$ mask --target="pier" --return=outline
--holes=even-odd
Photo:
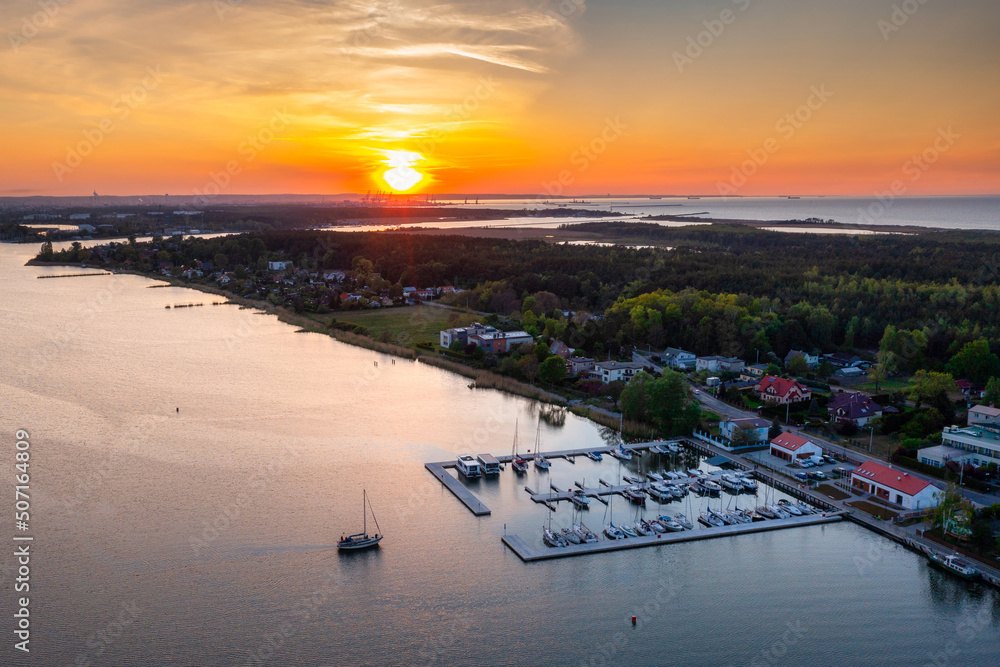
[[[466,487],[458,480],[445,470],[449,467],[455,467],[454,463],[449,464],[437,463],[426,463],[425,468],[430,472],[450,491],[476,516],[483,516],[491,514],[491,510],[486,506]]]
[[[502,542],[524,562],[533,562],[630,549],[733,536],[753,533],[838,522],[843,519],[843,512],[832,512],[756,522],[748,524],[739,524],[638,537],[615,540],[602,539],[598,542],[539,549],[530,546],[520,536],[515,534],[502,536]]]

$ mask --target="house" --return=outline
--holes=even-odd
[[[1000,427],[991,425],[972,425],[965,427],[946,426],[942,433],[942,444],[953,448],[962,450],[967,454],[965,462],[977,466],[982,466],[992,463],[1000,464]]]
[[[969,425],[977,424],[990,425],[1000,425],[1000,409],[989,406],[978,405],[968,409],[968,421]]]
[[[293,264],[291,261],[269,261],[268,266],[269,270],[274,271],[283,271]]]
[[[668,347],[661,356],[663,365],[679,370],[686,371],[694,369],[696,365],[696,354],[677,348],[672,348]]]
[[[444,286],[439,289],[441,294],[447,294],[454,293],[458,290],[453,286]]]
[[[468,335],[468,341],[480,347],[488,354],[499,354],[507,352],[518,345],[525,343],[530,343],[534,340],[531,335],[523,331],[504,332],[502,331],[487,331],[473,333]]]
[[[822,448],[807,438],[793,432],[785,432],[770,441],[770,451],[771,455],[790,462],[803,459],[822,454]]]
[[[436,296],[434,290],[430,289],[421,289],[413,291],[409,296],[424,300],[428,300],[432,299]]]
[[[856,366],[862,363],[862,359],[855,355],[850,355],[843,353],[832,353],[824,355],[824,360],[826,361],[836,368],[842,368]]]
[[[593,370],[595,362],[593,358],[588,358],[571,356],[567,361],[567,371],[570,376],[578,376],[586,374]]]
[[[864,369],[856,366],[851,366],[838,369],[834,374],[835,377],[843,379],[859,379],[867,377],[867,374]]]
[[[607,361],[605,362],[596,362],[590,374],[600,378],[603,384],[607,384],[617,381],[629,382],[636,373],[644,369],[641,364],[630,362]]]
[[[743,370],[745,363],[741,360],[737,358],[730,358],[718,356],[709,356],[707,357],[697,357],[695,364],[696,371],[708,371],[713,373],[728,372],[732,372],[737,373]]]
[[[439,332],[440,342],[441,347],[448,348],[457,340],[464,346],[468,344],[470,335],[480,333],[493,332],[497,330],[495,327],[481,324],[477,322],[467,327],[450,328]]]
[[[740,381],[751,381],[755,382],[760,380],[766,373],[767,365],[765,364],[753,364],[745,367],[742,371],[740,377]]]
[[[800,350],[792,350],[784,357],[784,365],[787,369],[793,358],[802,357],[807,365],[807,368],[812,369],[819,365],[819,359],[818,355],[812,355]]]
[[[746,445],[758,445],[767,442],[767,437],[770,426],[770,421],[757,417],[755,418],[743,418],[721,421],[719,425],[720,434],[731,442],[736,442],[738,439],[737,432],[742,432]]]
[[[402,287],[404,297],[411,297],[417,290],[417,288],[412,286]]]
[[[942,497],[941,491],[929,482],[914,476],[902,470],[894,469],[874,461],[867,461],[851,472],[851,486],[864,492],[908,510],[918,510],[938,505]]]
[[[761,400],[767,403],[782,405],[812,399],[812,393],[809,388],[796,381],[766,374],[754,388]]]
[[[561,341],[556,340],[550,345],[550,352],[555,355],[562,357],[564,359],[568,359],[571,357],[574,350]]]
[[[335,270],[333,271],[329,271],[323,274],[323,278],[325,281],[336,282],[342,282],[346,277],[346,271]]]
[[[841,424],[849,423],[859,427],[865,426],[874,418],[882,415],[883,408],[866,395],[859,392],[848,393],[844,392],[836,395],[827,406],[831,421]]]

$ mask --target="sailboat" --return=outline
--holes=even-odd
[[[370,509],[376,525],[376,530],[380,531],[374,512],[367,498],[366,491],[363,491],[363,531],[360,533],[341,538],[338,542],[338,549],[343,551],[368,549],[377,546],[384,536],[377,532],[373,536],[369,536],[367,532],[367,514]]]
[[[527,460],[520,456],[517,451],[517,422],[516,420],[515,429],[515,433],[512,451],[512,466],[517,474],[523,474],[527,472],[528,468],[528,464]]]
[[[539,420],[536,433],[534,465],[539,470],[547,471],[552,465],[540,454],[540,420]]]

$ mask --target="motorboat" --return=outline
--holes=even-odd
[[[657,518],[657,520],[668,532],[681,532],[686,529],[682,525],[673,518],[667,515],[663,515]]]
[[[609,453],[614,457],[623,461],[632,461],[632,451],[628,449],[624,448],[624,446],[620,446],[614,449]]]
[[[634,529],[627,525],[616,527],[628,537],[637,537],[638,535]]]
[[[743,485],[733,476],[729,474],[723,474],[718,483],[720,486],[731,493],[740,493],[743,489]]]
[[[598,451],[591,451],[586,454],[589,459],[599,462],[603,460],[603,455]]]
[[[783,510],[787,512],[791,515],[798,516],[802,516],[803,514],[802,510],[794,504],[786,499],[782,498],[777,501],[777,503]]]
[[[639,535],[643,536],[647,536],[653,534],[653,529],[649,526],[647,522],[643,520],[638,520],[634,522],[634,528]]]
[[[647,473],[647,477],[651,480],[657,482],[664,482],[664,477],[660,474],[653,472],[649,472],[651,473]]]
[[[646,493],[636,487],[628,487],[623,491],[623,495],[633,504],[640,505],[645,505]]]
[[[797,502],[796,505],[804,514],[812,514],[816,513],[816,509],[802,502]]]
[[[590,507],[590,498],[584,494],[582,490],[578,490],[570,496],[570,501],[579,509],[585,509]]]
[[[612,524],[608,524],[604,529],[604,532],[607,537],[612,540],[618,540],[625,539],[626,536],[624,532]]]
[[[629,475],[623,475],[623,479],[631,484],[639,484],[643,482],[641,478]]]
[[[722,488],[719,484],[712,480],[708,479],[702,478],[699,483],[699,484],[704,491],[711,495],[717,495],[721,493]]]
[[[967,561],[961,558],[956,554],[945,556],[932,552],[928,552],[927,557],[932,565],[938,568],[970,581],[980,578],[980,572]]]
[[[778,505],[773,504],[768,506],[768,507],[777,519],[785,519],[790,518],[791,514],[787,512],[781,507]]]

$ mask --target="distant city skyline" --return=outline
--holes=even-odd
[[[753,196],[788,195],[951,195],[1000,193],[1000,92],[993,83],[1000,68],[1000,6],[986,0],[952,3],[845,0],[835,4],[813,0],[717,0],[708,2],[475,0],[450,4],[413,0],[331,3],[282,0],[153,3],[146,0],[50,3],[16,0],[0,8],[6,42],[0,52],[0,121],[7,130],[0,166],[0,196],[135,195],[170,192],[171,196],[358,193],[394,189],[417,194],[463,193],[592,196],[604,193]]]

